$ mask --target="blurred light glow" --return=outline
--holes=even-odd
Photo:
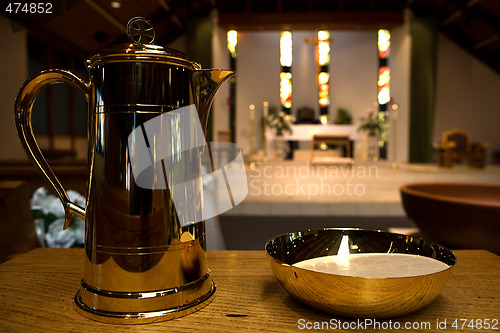
[[[280,60],[281,66],[288,67],[292,66],[292,33],[289,31],[284,31],[281,33],[280,44]]]
[[[379,68],[378,89],[378,101],[379,105],[387,104],[390,100],[390,72],[389,67],[385,66]]]
[[[291,73],[281,72],[280,75],[280,98],[282,106],[286,108],[291,108],[292,104],[291,95],[292,97],[292,85],[291,80],[292,76]]]
[[[111,1],[110,6],[115,9],[117,9],[121,8],[121,1],[119,0],[113,0],[115,1]]]
[[[379,68],[379,73],[378,86],[380,87],[388,85],[390,81],[390,71],[389,67],[385,66]]]
[[[390,100],[390,91],[389,87],[384,87],[380,89],[379,88],[378,97],[378,103],[383,105],[384,104],[388,103]]]
[[[325,72],[320,72],[318,76],[318,80],[319,84],[324,84],[329,82],[330,74]]]
[[[318,39],[318,40],[322,41],[327,40],[329,40],[330,36],[330,35],[329,31],[324,30],[320,30],[317,35]]]
[[[330,76],[329,73],[324,72],[320,72],[318,76],[318,86],[319,90],[318,95],[318,100],[320,107],[324,107],[328,106],[330,102],[329,95],[329,80]]]
[[[320,120],[321,124],[325,125],[328,124],[328,115],[320,115]]]
[[[236,49],[238,37],[237,31],[235,30],[231,30],[227,32],[227,45],[228,49],[230,52],[232,57],[235,58],[237,57]]]
[[[390,32],[386,29],[381,29],[379,30],[378,31],[378,45],[379,57],[384,59],[388,57],[390,53]]]
[[[318,40],[318,62],[320,66],[324,66],[329,64],[330,62],[330,36],[329,32],[324,30],[320,30],[317,34]]]

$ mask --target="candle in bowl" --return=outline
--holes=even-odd
[[[271,268],[279,283],[292,295],[306,304],[323,311],[347,317],[360,318],[388,318],[401,316],[420,309],[434,300],[445,286],[456,262],[456,257],[452,251],[434,242],[414,237],[374,230],[332,228],[332,229],[307,230],[279,235],[267,242],[266,250]]]
[[[449,265],[429,257],[400,253],[358,253],[360,254],[338,255],[319,257],[298,262],[292,266],[314,271],[332,274],[347,276],[369,278],[380,278],[407,277],[424,275],[436,273],[449,268]]]

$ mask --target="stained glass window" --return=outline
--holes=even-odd
[[[330,56],[330,33],[324,30],[320,30],[317,34],[317,58],[319,71],[318,78],[318,101],[320,108],[320,120],[322,124],[328,124],[328,107],[330,103],[329,90],[329,84],[330,76],[329,72]]]
[[[280,75],[280,98],[282,107],[286,108],[287,109],[291,109],[292,103],[291,97],[292,93],[291,73],[287,72],[281,72]]]
[[[236,115],[236,107],[235,103],[236,91],[236,78],[233,76],[229,82],[230,86],[229,107],[229,123],[230,141],[235,143]],[[235,30],[229,30],[227,33],[227,47],[230,54],[230,69],[235,72],[236,66],[237,54],[238,32]]]
[[[390,85],[389,87],[390,79],[390,71],[388,66],[382,66],[380,67],[379,67],[378,90],[378,101],[379,105],[383,105],[388,103],[390,100]]]
[[[378,120],[382,130],[379,137],[380,157],[384,159],[387,157],[388,125],[389,127],[388,110],[388,106],[391,100],[390,87],[390,70],[389,66],[390,46],[390,32],[385,29],[380,29],[378,32],[378,54],[379,60],[378,83],[378,103],[379,107]]]
[[[380,29],[378,32],[378,46],[379,62],[378,85],[378,101],[379,105],[383,105],[387,104],[390,100],[390,72],[388,64],[388,60],[390,53],[390,32],[385,29]]]
[[[282,68],[280,75],[280,97],[282,108],[287,114],[290,114],[292,103],[292,76],[291,72],[292,58],[292,33],[289,31],[284,31],[281,33],[280,44],[280,61]]]
[[[389,57],[390,51],[390,33],[388,30],[384,29],[380,29],[378,32],[378,44],[379,58],[385,59]]]

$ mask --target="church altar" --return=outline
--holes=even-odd
[[[360,136],[357,130],[358,125],[340,125],[330,124],[326,125],[320,124],[296,124],[291,125],[292,133],[284,132],[283,135],[277,136],[276,135],[274,130],[266,130],[266,149],[268,152],[274,150],[283,151],[287,154],[293,156],[294,144],[287,145],[286,142],[311,142],[314,135],[320,134],[322,135],[343,136],[347,136],[351,142],[350,155],[346,151],[344,155],[352,157],[353,146],[354,141],[358,140]]]
[[[274,131],[267,131],[268,139],[274,140],[295,141],[311,141],[314,134],[327,134],[340,135],[347,134],[352,142],[358,139],[359,135],[357,131],[357,125],[340,125],[330,124],[326,125],[318,124],[294,124],[296,125],[291,125],[292,133],[284,132],[283,136],[277,137],[275,136]]]

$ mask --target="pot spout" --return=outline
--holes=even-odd
[[[193,85],[195,104],[197,108],[201,123],[205,131],[206,129],[210,108],[215,94],[223,82],[235,73],[231,71],[218,69],[202,69],[200,70],[195,70],[193,76]]]

